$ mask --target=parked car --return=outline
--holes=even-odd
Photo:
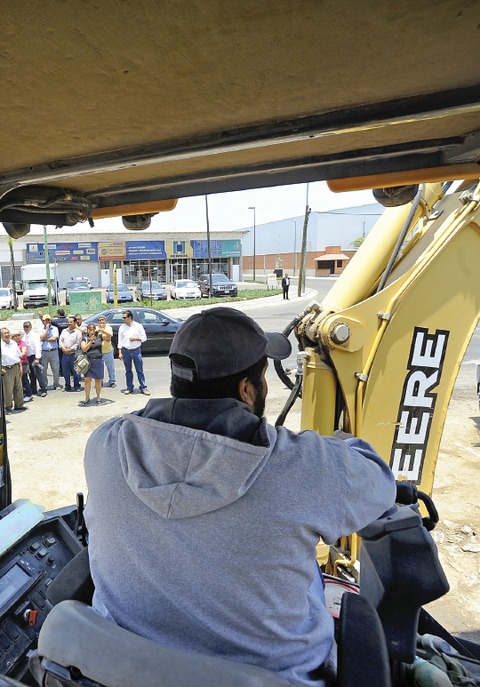
[[[133,302],[134,300],[141,301],[140,295],[137,288],[135,287],[131,291],[126,284],[122,283],[117,283],[117,302]],[[114,303],[114,284],[109,284],[107,291],[107,303]]]
[[[211,275],[212,281],[212,291],[210,294],[210,274],[205,274],[200,276],[198,282],[202,296],[209,297],[226,296],[237,297],[237,287],[235,283],[231,281],[228,277],[221,273],[216,273]]]
[[[8,309],[13,308],[13,292],[8,288],[0,288],[0,309]]]
[[[140,288],[140,295],[142,299],[165,300],[167,299],[167,292],[165,286],[161,284],[155,280],[150,281],[142,281]]]
[[[201,293],[198,285],[194,281],[186,279],[181,280],[176,280],[171,288],[171,295],[172,299],[201,299]]]
[[[79,292],[89,292],[90,290],[88,284],[84,281],[72,280],[66,283],[66,304],[69,305],[70,303],[70,296],[72,292],[78,293]]]
[[[21,281],[15,281],[15,288],[17,295],[23,293],[23,285]],[[7,289],[13,290],[13,282],[9,281],[7,285]]]
[[[89,289],[93,288],[90,280],[88,277],[84,277],[80,276],[78,277],[72,277],[71,281],[83,282],[87,284]]]
[[[173,317],[160,311],[151,308],[135,307],[127,308],[132,312],[134,320],[142,324],[147,335],[147,340],[142,345],[142,352],[149,353],[160,353],[169,351],[174,335],[184,321]],[[92,323],[98,324],[98,317],[105,316],[107,323],[113,328],[113,342],[116,351],[118,344],[118,331],[120,326],[123,322],[122,315],[126,308],[112,308],[89,317],[84,320],[85,324]]]

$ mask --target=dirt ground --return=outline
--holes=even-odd
[[[478,498],[480,420],[474,382],[475,374],[474,364],[463,366],[454,389],[438,460],[433,495],[441,520],[433,535],[438,545],[441,560],[451,587],[451,593],[427,608],[450,631],[480,640],[480,506]],[[86,411],[76,405],[84,394],[67,394],[58,391],[49,393],[46,399],[33,399],[28,412],[7,417],[8,450],[13,474],[14,498],[27,498],[50,509],[74,503],[77,491],[87,492],[83,471],[83,452],[88,437],[97,426],[110,417],[143,407],[147,399],[139,394],[127,397],[120,393],[120,383],[116,389],[108,389],[104,395],[111,399],[108,404]],[[269,421],[274,422],[289,393],[270,368],[268,377],[269,391],[266,413]],[[284,424],[293,429],[300,429],[300,410],[298,402]],[[169,395],[166,386],[151,387],[152,395]],[[118,378],[123,381],[123,374],[118,367]],[[154,358],[148,358],[147,364],[154,364]]]

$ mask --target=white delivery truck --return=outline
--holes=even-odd
[[[30,264],[21,266],[22,281],[24,290],[23,293],[23,306],[25,309],[39,307],[48,305],[48,293],[47,270],[45,264]],[[49,265],[50,277],[50,295],[52,304],[58,304],[58,283],[56,273],[56,265]]]

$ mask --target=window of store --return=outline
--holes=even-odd
[[[188,259],[175,259],[170,262],[170,281],[173,282],[179,279],[185,279],[189,278],[188,269]]]
[[[200,275],[209,273],[209,266],[208,259],[202,258],[192,260],[192,278],[197,280]],[[212,273],[223,273],[229,276],[228,267],[228,260],[224,258],[212,258],[211,263]]]
[[[143,281],[155,280],[165,284],[166,280],[166,260],[138,260],[134,261],[124,261],[126,282],[128,284],[139,284]]]

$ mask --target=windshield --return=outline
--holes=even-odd
[[[68,282],[66,288],[68,290],[89,290],[88,286],[86,283],[78,282]]]
[[[8,290],[3,288],[1,289],[0,290],[0,297],[9,297],[9,295],[10,295]]]
[[[196,288],[197,285],[192,281],[178,281],[176,285],[178,289],[179,288]]]
[[[157,281],[152,281],[151,284],[151,288],[154,289],[160,289],[162,288],[160,283]],[[142,282],[142,290],[146,290],[150,289],[150,283],[148,282]]]
[[[44,290],[47,288],[47,284],[45,280],[44,282],[28,282],[27,286],[29,291]]]
[[[120,283],[118,284],[117,285],[117,291],[128,291],[128,286],[125,284]],[[108,288],[108,291],[114,291],[114,285],[112,284],[110,284]]]
[[[212,280],[214,283],[225,282],[229,282],[229,280],[225,275],[221,274],[213,274],[212,276]]]

